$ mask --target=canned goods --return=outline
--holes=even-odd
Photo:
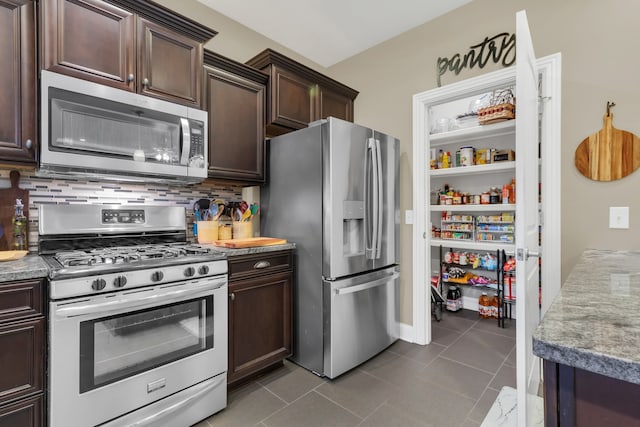
[[[474,151],[473,147],[462,147],[460,150],[460,161],[462,166],[472,166],[474,163]]]

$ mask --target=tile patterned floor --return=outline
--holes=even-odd
[[[230,393],[226,409],[199,423],[194,427],[249,426],[267,427],[360,426],[398,427],[425,426],[443,427],[450,426],[479,427],[503,386],[516,387],[515,360],[515,323],[507,321],[505,330],[498,328],[495,322],[478,318],[477,313],[464,310],[457,313],[445,313],[442,322],[432,322],[433,342],[426,347],[399,341],[369,361],[334,380],[323,379],[288,361],[285,365]]]

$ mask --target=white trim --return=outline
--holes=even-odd
[[[413,324],[414,343],[427,344],[431,341],[430,297],[426,292],[431,280],[427,275],[426,261],[431,259],[431,248],[429,243],[430,225],[428,221],[428,198],[430,183],[430,175],[427,168],[426,143],[430,137],[427,130],[427,102],[431,105],[459,98],[463,98],[515,84],[515,67],[510,67],[446,86],[419,93],[413,96],[413,206],[414,215],[413,236]],[[552,283],[551,290],[559,288],[561,257],[560,233],[561,225],[561,135],[560,130],[561,72],[561,54],[557,53],[537,60],[537,64],[545,82],[547,100],[546,113],[548,120],[544,130],[542,181],[547,184],[543,190],[543,246],[544,260],[542,283]],[[543,314],[549,305],[551,297],[543,301]]]
[[[399,323],[399,339],[412,343],[415,342],[414,339],[415,338],[413,326],[405,323]]]

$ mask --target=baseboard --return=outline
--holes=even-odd
[[[400,336],[399,334],[399,339],[412,343],[416,341],[415,340],[413,325],[406,324],[404,323],[400,323],[399,326],[400,326],[399,330]]]

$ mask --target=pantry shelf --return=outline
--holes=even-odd
[[[464,249],[473,250],[488,250],[486,251],[504,250],[508,252],[515,252],[515,244],[511,243],[497,242],[481,242],[465,240],[430,239],[430,242],[432,247],[442,246],[446,248]]]
[[[515,171],[516,163],[515,161],[505,161],[496,163],[481,165],[457,167],[440,169],[429,170],[429,174],[432,178],[439,177],[447,177],[465,175],[488,174],[492,174],[498,172],[511,171]]]
[[[434,147],[457,143],[467,143],[474,140],[479,140],[488,138],[492,138],[503,135],[515,134],[515,120],[510,120],[490,125],[478,126],[429,135],[430,147]]]
[[[431,205],[428,209],[432,212],[442,212],[446,211],[455,212],[496,212],[500,211],[511,212],[516,210],[516,204],[486,204],[474,205],[466,204],[464,205]]]

